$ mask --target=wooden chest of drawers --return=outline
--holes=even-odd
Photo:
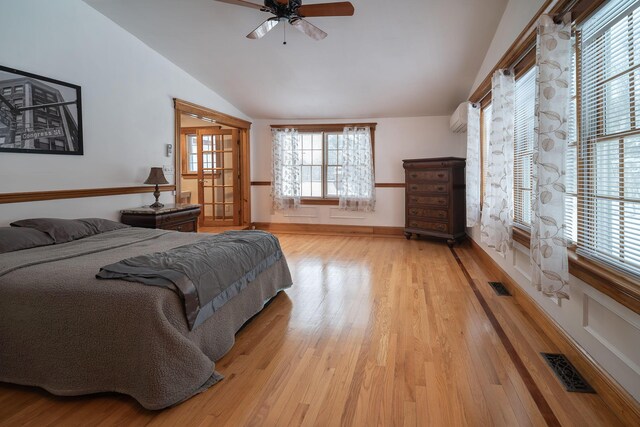
[[[166,205],[162,208],[156,208],[145,207],[123,210],[121,212],[121,222],[136,227],[153,228],[186,232],[197,232],[198,228],[198,220],[201,210],[200,205],[184,204],[173,204],[171,205]]]
[[[465,159],[448,157],[446,158],[420,159],[404,160],[406,192],[405,199],[405,235],[407,239],[411,239],[412,234],[443,238],[450,244],[465,237],[466,233],[465,226],[466,209],[465,204]]]

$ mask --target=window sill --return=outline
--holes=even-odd
[[[316,199],[309,198],[305,199],[301,199],[301,205],[320,205],[333,206],[337,206],[340,204],[339,203],[338,199]]]
[[[513,226],[512,231],[512,236],[513,240],[528,248],[530,248],[530,232],[522,229],[516,226]]]
[[[604,265],[576,254],[574,250],[569,250],[568,254],[569,268],[569,273],[576,277],[638,314],[640,314],[640,280],[633,277],[614,270]],[[530,247],[530,232],[514,226],[513,229],[513,240],[528,248]]]

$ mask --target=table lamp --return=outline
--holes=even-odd
[[[159,185],[162,184],[169,184],[165,177],[163,171],[162,167],[151,167],[150,173],[144,184],[148,184],[155,185],[155,189],[154,194],[156,202],[148,207],[155,208],[162,208],[164,205],[158,201],[160,196]]]

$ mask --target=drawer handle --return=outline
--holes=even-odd
[[[444,173],[439,173],[436,175],[440,178],[444,177]]]

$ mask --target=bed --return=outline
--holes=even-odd
[[[291,277],[284,255],[250,279],[249,283],[195,327],[191,328],[186,318],[184,300],[175,290],[122,280],[100,280],[95,277],[102,267],[124,259],[150,253],[168,251],[208,239],[211,235],[136,228],[117,228],[80,238],[0,254],[0,381],[41,387],[56,395],[80,395],[101,392],[116,392],[132,396],[145,408],[155,410],[174,405],[206,389],[221,379],[213,364],[233,347],[235,334],[245,322],[259,312],[269,300],[291,285]]]

